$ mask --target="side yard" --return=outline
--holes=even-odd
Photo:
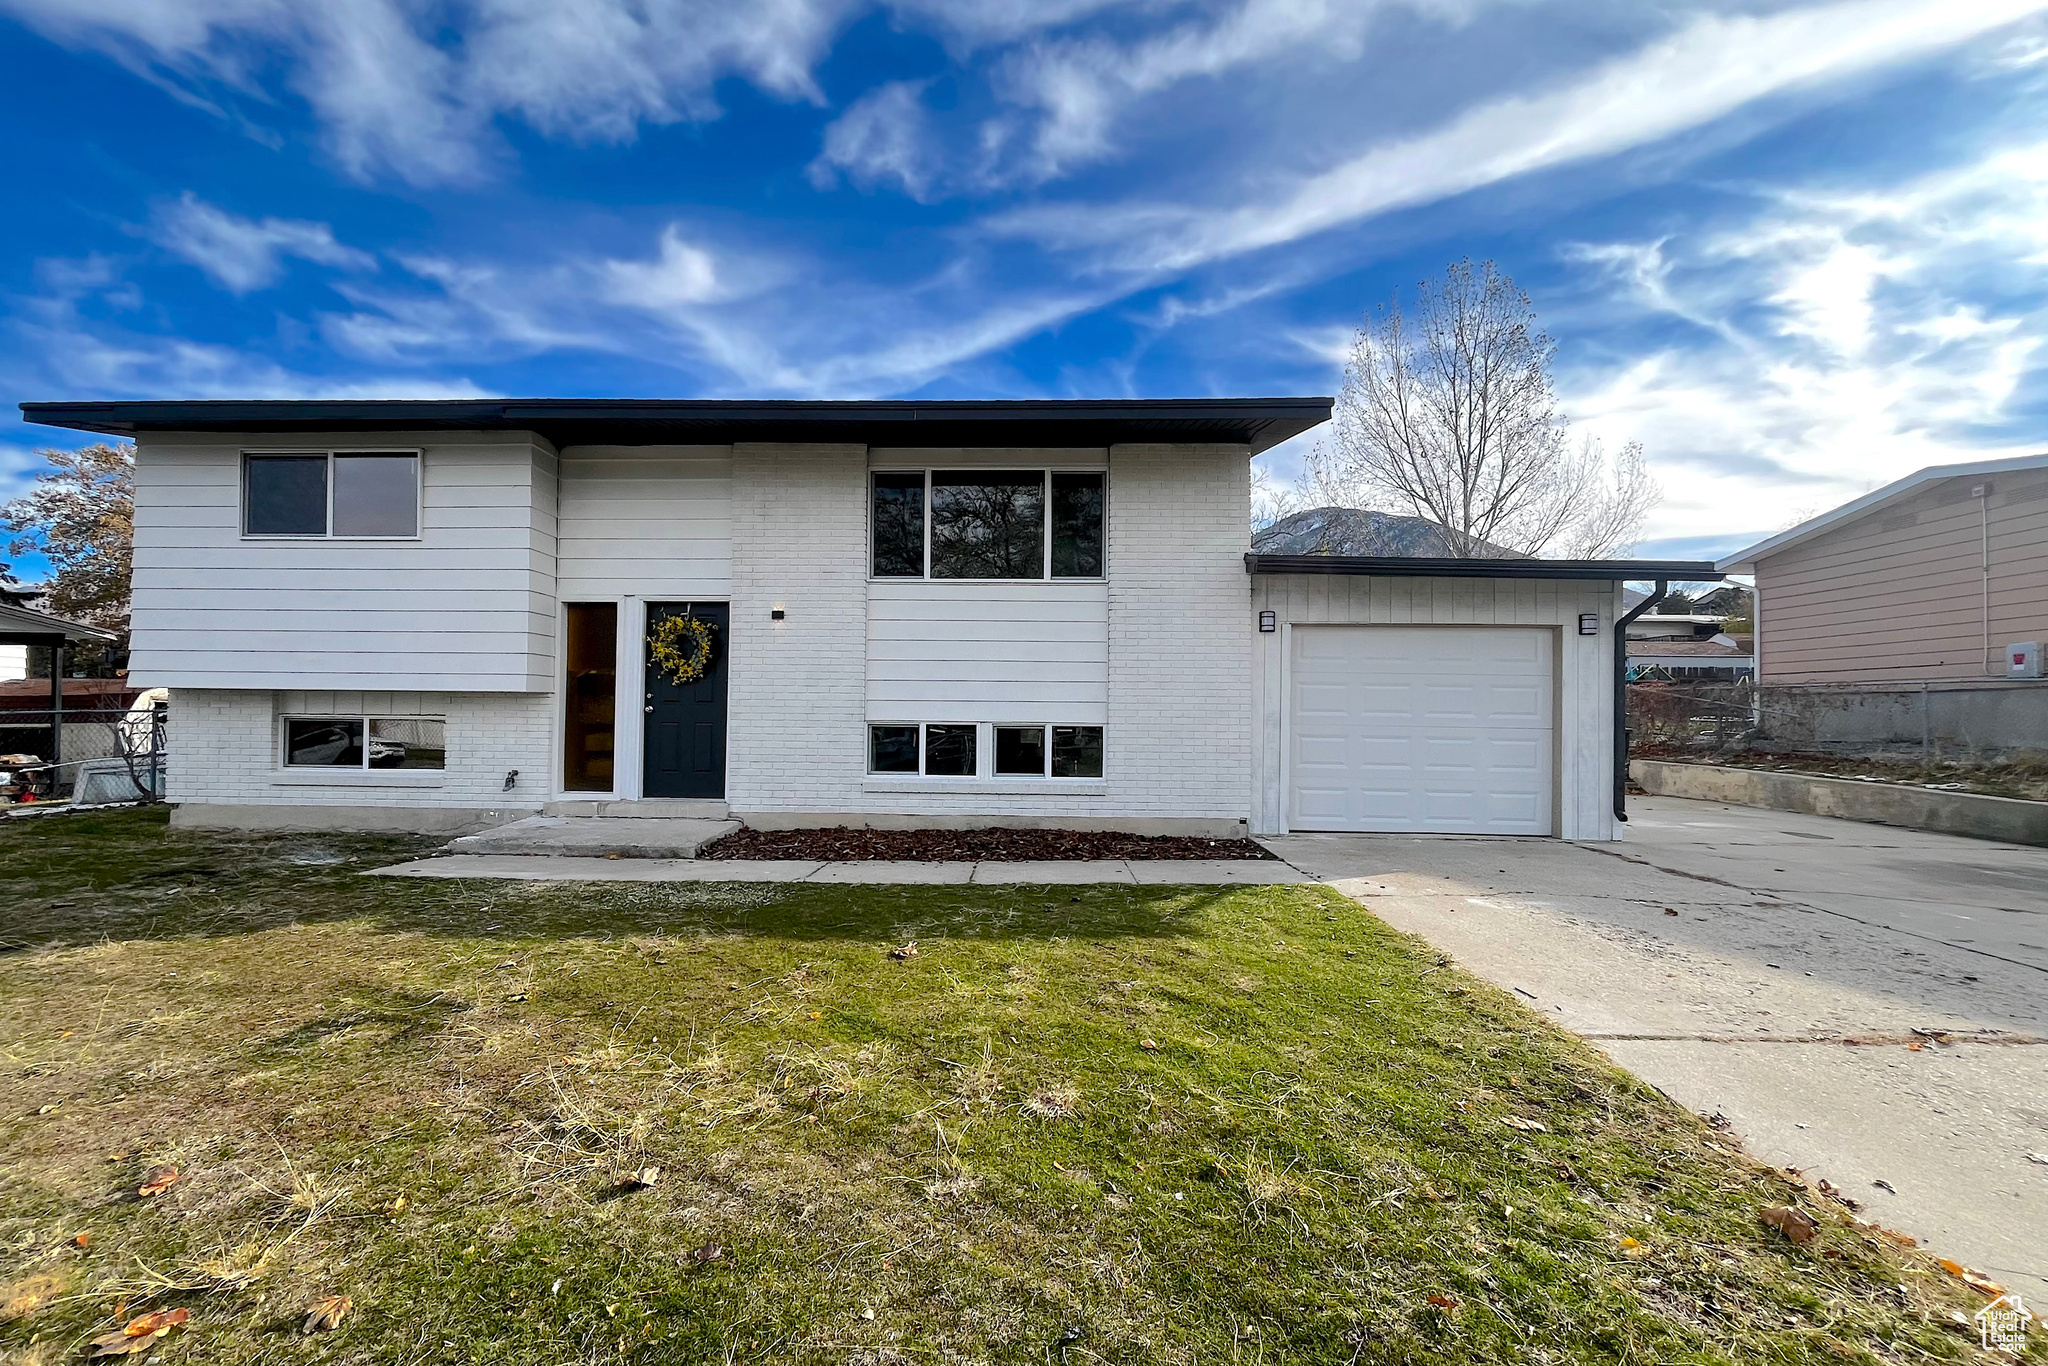
[[[188,1313],[152,1350],[165,1362],[945,1362],[1944,1361],[1977,1359],[1977,1295],[1825,1200],[1735,1152],[1731,1142],[1562,1031],[1327,889],[491,883],[358,877],[426,845],[388,838],[212,837],[167,831],[161,812],[131,811],[0,825],[0,1354],[24,1364],[80,1360],[90,1340],[153,1310]],[[1816,1220],[1818,1235],[1796,1244],[1758,1215],[1790,1204]],[[339,1327],[306,1330],[309,1313],[340,1295]]]

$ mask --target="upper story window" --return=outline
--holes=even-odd
[[[1098,471],[877,471],[872,477],[872,576],[947,579],[1100,578],[1103,574],[1104,475]]]
[[[245,454],[243,529],[247,536],[273,536],[406,539],[419,536],[420,458],[417,453],[363,452]]]

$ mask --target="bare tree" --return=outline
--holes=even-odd
[[[1441,280],[1421,282],[1413,327],[1395,299],[1356,334],[1330,437],[1308,458],[1305,482],[1311,501],[1406,512],[1439,523],[1460,555],[1604,557],[1632,549],[1645,516],[1661,496],[1634,442],[1610,460],[1595,439],[1573,442],[1552,390],[1549,369],[1555,344],[1537,328],[1530,298],[1489,261],[1478,267],[1468,260],[1449,266]]]

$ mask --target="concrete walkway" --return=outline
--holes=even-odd
[[[454,854],[373,870],[371,875],[420,878],[488,878],[536,881],[680,882],[795,882],[865,884],[1009,884],[1250,885],[1311,883],[1316,880],[1283,862],[1256,860],[1117,860],[1021,862],[763,861],[516,854]]]
[[[1601,1046],[1619,1063],[1701,1114],[1724,1114],[1758,1157],[1829,1180],[1864,1205],[1862,1215],[1920,1236],[1936,1252],[1979,1268],[2027,1295],[2048,1297],[2048,1163],[2048,1093],[2048,855],[2048,851],[1831,819],[1668,798],[1635,798],[1627,843],[1601,846],[1530,840],[1300,835],[1267,841],[1275,851]],[[1945,1031],[1954,1042],[1939,1043],[1914,1031]]]
[[[537,815],[452,840],[445,848],[454,854],[604,857],[608,855],[636,858],[692,859],[706,845],[740,828],[739,821],[701,818]]]

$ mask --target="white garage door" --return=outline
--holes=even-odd
[[[1290,828],[1311,831],[1385,831],[1547,835],[1553,831],[1553,644],[1550,630],[1502,627],[1302,626],[1293,629]]]

